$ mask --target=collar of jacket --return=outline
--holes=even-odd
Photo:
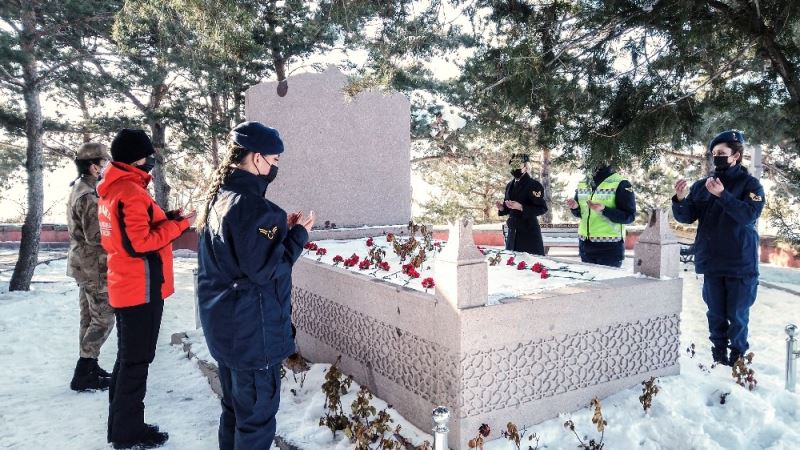
[[[145,189],[153,177],[147,173],[129,164],[118,162],[111,162],[104,171],[102,179],[97,184],[97,191],[100,196],[104,196],[108,191],[108,186],[120,180],[127,180],[139,184]]]
[[[99,179],[97,177],[90,175],[86,174],[81,176],[80,180],[89,186],[93,188],[95,188],[97,184]]]
[[[599,169],[593,176],[591,180],[594,187],[599,186],[601,183],[615,172],[611,165],[607,165]]]
[[[515,183],[523,180],[530,177],[529,173],[525,172],[527,173],[523,173],[521,177],[518,179],[514,178],[513,180]]]
[[[714,172],[713,176],[717,177],[723,180],[734,180],[747,173],[746,172],[740,163],[734,166],[730,167],[723,171]]]
[[[268,183],[260,177],[247,171],[243,170],[237,168],[229,175],[225,183],[226,187],[234,188],[243,192],[252,193],[263,197],[266,193]]]

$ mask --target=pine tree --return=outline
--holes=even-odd
[[[43,211],[44,121],[41,104],[42,93],[56,81],[63,77],[66,70],[78,62],[87,58],[79,42],[107,25],[114,15],[114,3],[89,0],[61,0],[57,1],[11,0],[0,4],[0,21],[3,25],[0,29],[0,88],[9,93],[15,98],[23,100],[25,118],[24,133],[26,141],[25,162],[28,191],[25,220],[23,224],[19,255],[9,286],[9,290],[28,290],[37,262]]]

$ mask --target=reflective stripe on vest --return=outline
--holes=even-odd
[[[581,219],[578,232],[580,240],[588,240],[592,242],[616,242],[624,240],[625,234],[625,225],[613,223],[600,212],[592,210],[588,207],[588,200],[602,204],[606,207],[616,208],[616,190],[620,183],[625,180],[621,175],[615,173],[601,182],[593,192],[587,180],[579,182],[577,190],[578,200],[581,213]]]

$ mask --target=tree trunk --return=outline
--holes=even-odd
[[[91,142],[91,135],[89,131],[89,124],[91,119],[88,107],[86,102],[84,86],[81,82],[78,87],[77,97],[81,111],[82,115],[81,131],[83,142],[87,143]]]
[[[548,147],[544,147],[542,151],[542,156],[540,174],[540,181],[544,189],[544,197],[548,210],[542,217],[541,221],[544,223],[551,224],[553,223],[553,210],[551,172],[551,151]]]
[[[211,119],[210,123],[212,124],[211,141],[211,153],[213,168],[216,169],[219,165],[220,161],[219,152],[219,144],[216,130],[216,126],[221,125],[222,118],[219,94],[216,92],[210,92],[211,114]]]
[[[36,15],[33,2],[22,2],[22,18],[21,49],[27,57],[23,65],[23,75],[24,83],[23,94],[26,107],[26,122],[25,129],[27,142],[26,157],[26,164],[28,195],[26,216],[24,221],[18,258],[9,286],[9,291],[28,291],[37,263],[43,212],[43,123],[40,100],[40,88],[37,84],[38,73],[35,49],[36,45]]]
[[[169,211],[169,197],[171,189],[167,181],[164,168],[166,144],[166,125],[159,121],[151,121],[149,125],[151,130],[152,140],[153,145],[156,151],[156,164],[153,170],[153,182],[155,194],[155,200],[165,211]]]

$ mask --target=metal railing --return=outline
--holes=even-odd
[[[434,435],[434,446],[433,450],[448,450],[448,433],[449,431],[448,424],[450,416],[450,411],[445,406],[439,406],[432,411],[432,418],[435,425],[432,430]]]
[[[785,373],[786,382],[785,389],[791,392],[795,392],[797,375],[797,359],[800,358],[800,352],[797,347],[797,341],[796,337],[798,333],[798,327],[793,324],[789,324],[785,327],[785,331],[788,336],[786,340],[787,344],[786,365],[786,375]]]

